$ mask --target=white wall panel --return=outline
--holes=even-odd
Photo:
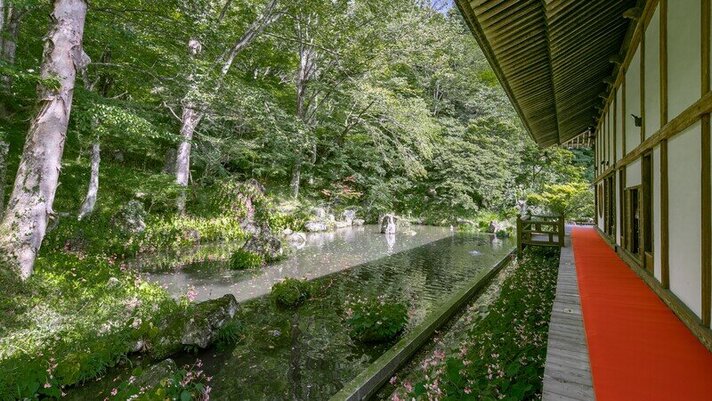
[[[641,128],[635,126],[634,120],[631,115],[641,116],[641,111],[640,102],[641,98],[640,89],[640,48],[638,47],[625,75],[626,87],[626,113],[624,117],[624,121],[626,125],[626,153],[628,153],[640,144],[640,132]]]
[[[701,97],[701,0],[676,0],[668,5],[668,84],[669,106],[669,119],[671,120],[691,105]]]
[[[626,166],[626,188],[638,186],[642,184],[642,180],[641,169],[642,164],[640,159],[638,159]]]
[[[660,42],[659,38],[660,34],[660,24],[659,11],[657,8],[646,30],[645,39],[645,138],[649,137],[660,129],[660,65],[659,61],[660,51],[659,52]]]
[[[701,158],[700,145],[701,125],[699,122],[669,140],[668,145],[669,193],[669,217],[670,289],[679,298],[694,312],[699,316],[701,312],[701,269],[700,260],[701,244],[700,240],[701,226]]]

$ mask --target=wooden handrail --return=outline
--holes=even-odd
[[[554,246],[563,247],[565,235],[565,221],[564,216],[530,215],[523,216],[519,215],[517,218],[517,248],[519,257],[522,256],[523,249],[527,246]],[[539,237],[544,237],[544,239],[540,238],[535,238],[533,234]],[[557,238],[554,238],[555,234]]]

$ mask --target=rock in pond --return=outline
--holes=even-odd
[[[310,221],[305,224],[305,230],[309,232],[320,232],[327,231],[329,228],[327,224],[323,222],[319,221]]]
[[[195,305],[186,312],[180,312],[165,317],[158,325],[151,340],[147,341],[140,339],[138,343],[144,343],[153,359],[160,360],[178,352],[185,346],[192,346],[202,348],[206,348],[214,341],[218,331],[234,317],[239,304],[231,293],[220,298],[199,303]]]
[[[243,250],[249,252],[262,256],[266,262],[274,261],[283,256],[283,250],[282,241],[272,235],[263,233],[250,237],[242,247]]]
[[[349,225],[353,224],[353,222],[356,218],[356,211],[352,209],[346,209],[342,214],[343,219],[344,221],[349,223]]]
[[[147,389],[154,389],[160,387],[175,374],[178,370],[176,363],[171,359],[166,359],[156,364],[151,366],[142,372],[136,379],[134,383],[136,387]]]
[[[353,225],[356,226],[363,226],[365,224],[365,220],[361,219],[354,219],[353,221]]]
[[[335,226],[338,230],[338,228],[343,228],[352,226],[352,222],[344,221],[337,221],[335,222]]]

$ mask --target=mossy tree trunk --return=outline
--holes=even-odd
[[[53,0],[53,11],[50,16],[52,24],[46,37],[41,70],[42,81],[38,87],[39,109],[31,122],[7,210],[0,226],[0,247],[11,266],[17,268],[21,278],[26,279],[32,274],[34,263],[47,229],[49,219],[54,215],[53,206],[61,166],[61,162],[70,115],[77,72],[89,61],[82,49],[82,44],[87,7],[86,0]]]
[[[4,214],[5,184],[7,168],[7,159],[9,151],[9,146],[5,141],[0,140],[0,220]]]
[[[0,0],[0,59],[9,65],[14,65],[15,63],[17,45],[20,23],[29,8],[28,6],[15,4],[10,0]],[[2,76],[2,85],[7,89],[11,86],[11,78],[8,76]]]

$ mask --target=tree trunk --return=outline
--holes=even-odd
[[[314,49],[313,44],[313,40],[310,35],[310,26],[312,22],[311,17],[307,17],[305,22],[298,18],[297,29],[297,36],[299,39],[299,65],[296,76],[296,103],[297,107],[296,112],[297,116],[302,122],[307,129],[311,129],[314,123],[308,115],[309,107],[307,93],[308,85],[310,81],[316,73],[316,62],[317,54]],[[292,197],[296,200],[299,196],[303,155],[299,154],[292,171],[292,177],[290,186]]]
[[[5,141],[0,141],[0,219],[2,219],[4,211],[4,201],[5,195],[4,191],[6,182],[7,163],[7,159],[9,151],[9,146]]]
[[[298,159],[295,163],[292,172],[292,177],[290,187],[292,197],[296,200],[299,196],[300,189],[301,171],[301,159]]]
[[[177,209],[180,214],[185,213],[186,197],[186,192],[184,188],[188,186],[190,175],[190,161],[192,142],[195,130],[203,116],[203,113],[195,109],[195,107],[192,103],[188,103],[183,107],[181,119],[181,129],[180,133],[181,139],[176,156],[176,163],[175,167],[176,179],[176,183],[182,187],[177,202]]]
[[[46,232],[48,221],[54,214],[52,207],[57,187],[77,71],[88,61],[82,50],[82,41],[87,8],[85,0],[54,0],[54,9],[51,15],[52,25],[46,37],[41,72],[42,78],[56,80],[58,85],[49,87],[40,84],[38,91],[39,109],[31,123],[6,213],[0,226],[0,245],[10,265],[18,270],[21,278],[26,279],[31,275],[36,257]]]
[[[89,184],[87,194],[82,204],[78,217],[80,221],[93,213],[96,203],[99,187],[99,182],[100,160],[101,156],[100,149],[100,144],[98,140],[92,144],[91,161],[91,170]]]
[[[20,22],[22,17],[25,13],[26,9],[17,7],[10,4],[5,4],[2,11],[6,13],[0,30],[0,36],[2,36],[0,47],[0,59],[11,66],[15,64],[16,53]],[[5,75],[1,77],[3,86],[6,90],[10,87],[12,82],[10,77]]]
[[[181,120],[181,141],[178,147],[175,166],[176,183],[181,187],[187,187],[190,175],[190,166],[191,146],[194,133],[204,114],[193,101],[186,97],[183,102]],[[277,10],[278,0],[270,0],[261,14],[248,28],[243,34],[225,53],[217,62],[220,69],[220,80],[214,92],[219,92],[223,80],[234,63],[236,56],[250,45],[267,27],[279,19],[283,14]],[[188,44],[189,54],[194,59],[202,52],[202,45],[197,39],[191,39]],[[180,215],[185,213],[186,194],[185,189],[181,188],[177,201],[177,208]],[[188,76],[190,92],[197,92],[200,84],[196,81],[195,71]],[[229,1],[222,10],[219,20],[222,21],[229,6]]]

